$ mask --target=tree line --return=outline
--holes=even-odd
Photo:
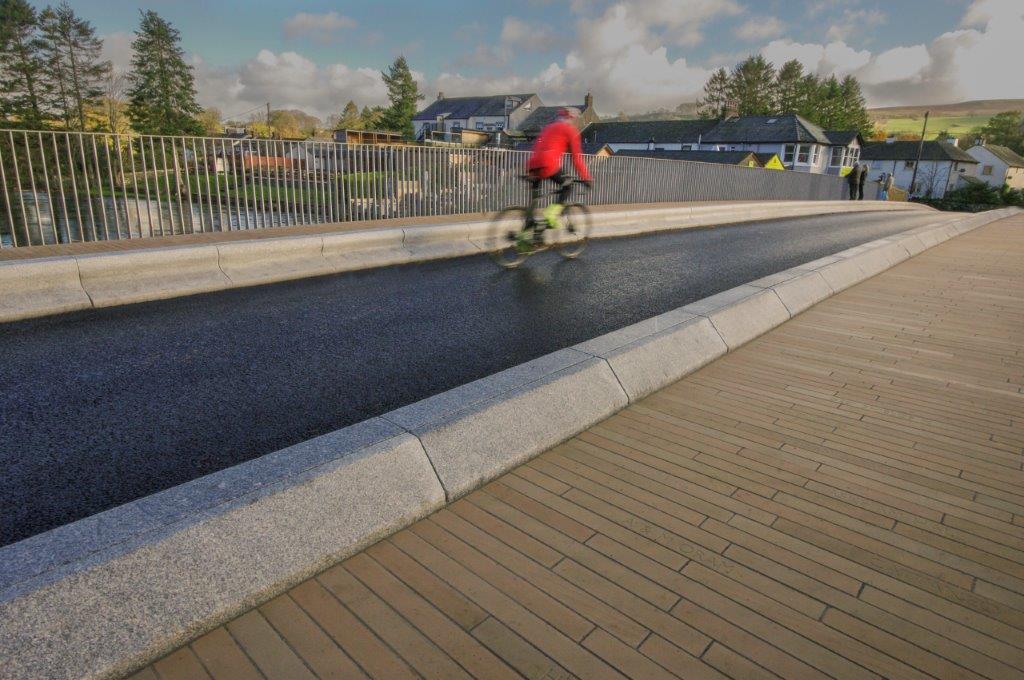
[[[849,75],[840,80],[835,75],[825,78],[804,71],[803,65],[796,59],[785,62],[779,70],[761,55],[749,57],[729,70],[721,68],[712,74],[704,86],[704,95],[699,102],[699,115],[704,118],[720,118],[732,110],[739,115],[778,115],[795,113],[824,129],[833,130],[858,130],[864,138],[871,137],[873,127],[859,81],[853,76]]]
[[[78,131],[99,130],[170,135],[220,134],[224,128],[219,110],[202,108],[197,102],[194,73],[182,50],[180,31],[152,10],[140,10],[140,20],[132,45],[131,69],[126,73],[117,72],[109,61],[101,59],[103,43],[90,23],[77,15],[66,2],[38,11],[25,0],[0,0],[0,126],[40,130],[53,128]],[[405,57],[399,56],[382,74],[390,105],[358,108],[352,100],[330,121],[336,128],[388,130],[413,137],[412,119],[422,98]],[[320,120],[296,110],[277,110],[262,118],[254,117],[245,123],[257,136],[315,136],[320,130]]]

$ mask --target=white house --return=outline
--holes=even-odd
[[[957,187],[964,177],[973,177],[978,160],[948,141],[925,141],[921,149],[920,163],[917,169],[916,186],[911,187],[920,142],[889,140],[864,144],[862,159],[869,167],[869,180],[876,180],[884,172],[893,176],[895,186],[908,191],[914,197],[943,198],[947,191]]]
[[[859,160],[862,144],[859,134],[855,131],[826,131],[795,113],[772,116],[743,116],[726,118],[705,134],[699,148],[703,150],[736,151],[748,151],[777,154],[787,169],[818,174],[841,174],[844,167],[850,167]]]
[[[759,154],[778,155],[787,169],[822,174],[841,174],[843,168],[853,166],[860,158],[862,141],[857,131],[826,131],[795,114],[773,116],[735,116],[720,120],[696,120],[601,122],[590,125],[583,132],[584,141],[608,144],[615,152],[632,150],[659,151],[745,151]]]
[[[715,120],[663,120],[661,121],[603,121],[590,124],[581,132],[584,142],[590,144],[607,144],[613,152],[628,151],[695,151],[700,145],[703,134],[718,124]]]
[[[1005,184],[1015,189],[1024,189],[1024,158],[1008,147],[996,145],[976,145],[967,150],[968,154],[978,161],[975,177],[993,187],[1000,188]]]
[[[445,97],[443,93],[439,93],[438,99],[414,116],[413,121],[415,139],[422,139],[435,132],[449,133],[470,130],[493,132],[518,128],[542,102],[536,94],[507,94],[473,97]]]

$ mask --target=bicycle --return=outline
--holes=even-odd
[[[509,206],[497,213],[491,221],[488,242],[492,248],[490,255],[498,265],[510,269],[518,266],[530,256],[553,248],[565,259],[575,259],[585,249],[591,230],[591,217],[589,209],[582,203],[571,203],[564,206],[557,228],[551,228],[543,218],[537,219],[537,205],[543,197],[557,195],[558,189],[546,193],[538,184],[532,186],[529,206]],[[527,248],[519,239],[520,233],[533,231]],[[584,180],[574,179],[572,184],[585,184]],[[522,176],[523,180],[530,181],[529,176]]]

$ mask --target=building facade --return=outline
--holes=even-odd
[[[1024,189],[1024,158],[1008,147],[996,145],[976,145],[967,150],[968,154],[979,162],[974,177],[997,189],[1005,185],[1015,189]]]
[[[429,139],[432,133],[460,133],[463,129],[495,133],[507,130],[519,129],[522,124],[534,111],[542,106],[540,98],[534,93],[496,95],[477,97],[446,97],[440,92],[438,98],[413,118],[414,134],[417,140]]]
[[[975,177],[978,161],[949,141],[925,141],[922,146],[919,141],[900,141],[888,140],[884,142],[872,142],[864,146],[862,158],[869,168],[869,180],[877,180],[882,173],[891,174],[896,187],[907,191],[912,197],[943,198],[946,192],[961,185],[965,177]],[[918,161],[919,144],[921,153]]]
[[[583,132],[585,141],[606,143],[616,152],[631,150],[642,151],[669,151],[748,152],[756,154],[777,155],[785,169],[814,173],[843,175],[859,160],[863,143],[857,131],[825,131],[799,116],[791,114],[775,116],[751,116],[731,117],[721,120],[696,120],[601,122],[587,127]]]

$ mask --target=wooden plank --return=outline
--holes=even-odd
[[[365,674],[325,632],[287,595],[282,595],[261,606],[259,610],[267,620],[288,644],[295,650],[314,673],[323,680],[337,680],[367,678]]]

